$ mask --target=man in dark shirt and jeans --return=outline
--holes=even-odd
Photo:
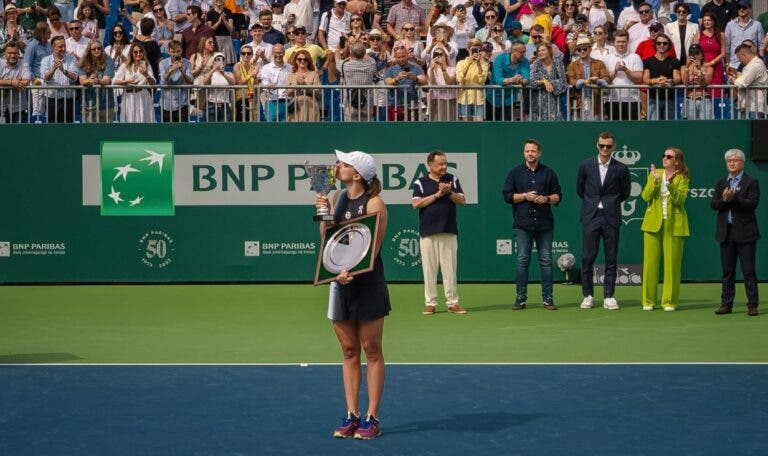
[[[419,229],[420,237],[420,247],[425,286],[425,305],[422,315],[434,315],[437,304],[437,273],[441,270],[448,313],[465,314],[466,310],[459,305],[459,299],[456,288],[457,244],[456,204],[465,205],[466,200],[457,177],[447,173],[448,162],[444,152],[436,150],[427,155],[429,174],[418,179],[414,184],[412,206],[419,209],[420,223]]]
[[[552,258],[552,245],[554,230],[554,220],[550,204],[560,204],[562,193],[557,176],[552,169],[540,163],[542,152],[541,144],[535,138],[524,141],[523,149],[524,163],[512,169],[506,178],[502,192],[505,201],[513,205],[515,242],[517,255],[516,286],[517,297],[512,309],[521,310],[526,308],[527,294],[528,272],[533,242],[535,241],[538,252],[538,257],[541,273],[542,296],[544,308],[548,310],[557,310],[553,297]]]

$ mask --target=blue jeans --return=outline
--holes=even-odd
[[[270,100],[265,102],[264,109],[265,120],[269,122],[286,121],[287,117],[287,100],[283,99],[278,100]]]
[[[552,243],[554,230],[538,231],[532,230],[514,229],[517,257],[516,280],[516,292],[518,297],[527,298],[528,271],[533,243],[535,241],[538,253],[538,257],[541,273],[541,277],[542,295],[543,299],[551,299],[553,295],[552,254]]]

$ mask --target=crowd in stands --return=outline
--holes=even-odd
[[[704,4],[633,0],[623,7],[614,0],[438,0],[428,6],[407,0],[257,0],[121,0],[119,7],[106,0],[4,0],[0,29],[0,98],[3,122],[81,122],[292,121],[366,121],[598,120],[764,118],[768,110],[765,91],[768,13],[754,19],[750,0],[712,0]]]

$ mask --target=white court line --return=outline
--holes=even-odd
[[[768,362],[547,362],[535,363],[531,362],[521,363],[510,362],[468,363],[435,362],[427,363],[417,363],[392,362],[385,364],[391,366],[626,366],[694,366],[699,365],[706,366],[711,365],[716,366],[727,365],[753,365],[757,366],[768,365]],[[288,367],[293,366],[298,367],[321,366],[341,366],[341,363],[314,363],[307,363],[28,363],[0,364],[0,367],[8,366],[19,367],[33,366],[60,367],[99,367],[103,366],[132,367],[158,367],[169,366],[173,367],[200,366],[245,367],[249,366],[264,367]]]

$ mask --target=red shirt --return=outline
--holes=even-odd
[[[656,39],[650,38],[639,44],[635,51],[640,57],[642,61],[656,54],[654,43]],[[674,47],[670,45],[669,47],[668,56],[676,59],[676,53]]]
[[[182,44],[183,54],[185,58],[190,59],[192,55],[198,52],[198,47],[200,40],[210,37],[215,39],[215,34],[212,28],[203,23],[193,31],[193,27],[188,28],[182,32]],[[218,50],[216,45],[214,51]]]

